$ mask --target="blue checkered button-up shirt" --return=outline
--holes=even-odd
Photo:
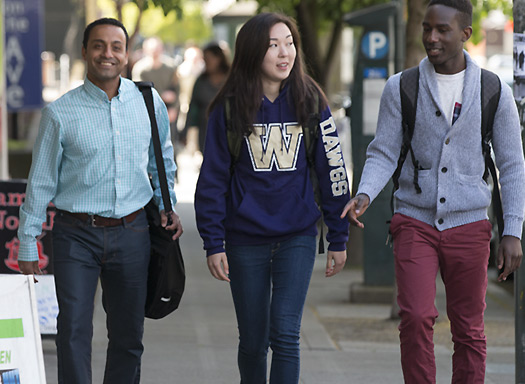
[[[25,201],[20,209],[20,224],[18,232],[20,243],[18,259],[22,261],[33,261],[38,259],[36,239],[42,232],[42,225],[46,220],[46,209],[51,200],[58,209],[72,212],[80,212],[115,218],[121,218],[145,206],[154,194],[147,174],[152,174],[156,203],[163,209],[153,147],[151,143],[151,127],[143,96],[133,82],[121,78],[118,94],[110,101],[105,93],[86,78],[83,85],[69,92],[43,109],[38,136],[33,151],[33,160],[27,186]],[[174,186],[175,167],[166,108],[157,92],[153,91],[155,110],[172,203],[176,202]]]

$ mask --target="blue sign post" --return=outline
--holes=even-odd
[[[5,50],[6,98],[8,110],[13,113],[22,110],[38,109],[42,107],[42,72],[41,57],[43,37],[43,0],[5,0]]]
[[[369,59],[376,60],[385,58],[389,52],[389,41],[385,33],[381,31],[370,31],[365,33],[362,39],[361,46],[362,51],[365,56]]]

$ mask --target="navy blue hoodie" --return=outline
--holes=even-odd
[[[228,147],[224,111],[222,104],[213,109],[209,119],[203,161],[196,189],[195,200],[196,222],[208,256],[224,251],[224,241],[236,245],[256,245],[277,242],[301,235],[317,235],[317,222],[321,215],[314,198],[314,193],[310,178],[301,126],[297,122],[294,107],[288,103],[286,86],[273,103],[264,97],[254,125],[255,131],[243,140],[240,154],[232,175],[230,171],[231,157]],[[327,236],[328,250],[339,251],[345,250],[348,237],[348,221],[339,217],[349,198],[349,184],[335,125],[330,111],[327,107],[321,114],[315,158],[315,166],[321,193],[321,204],[325,222],[329,230]]]

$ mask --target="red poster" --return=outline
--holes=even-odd
[[[19,243],[17,232],[19,225],[19,211],[25,196],[26,181],[22,180],[16,180],[12,181],[0,181],[0,273],[19,273],[17,262]],[[54,207],[51,204],[47,211],[46,222],[43,223],[43,227],[42,235],[37,238],[37,244],[39,255],[39,265],[44,274],[53,274],[51,261],[52,251],[52,231],[55,213]]]

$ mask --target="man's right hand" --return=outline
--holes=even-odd
[[[20,261],[19,259],[18,264],[21,273],[25,275],[42,275],[42,271],[40,269],[38,265],[38,260],[36,261]],[[35,283],[39,281],[34,277],[34,279]]]
[[[348,220],[351,224],[360,228],[364,228],[364,224],[357,219],[359,217],[365,212],[368,207],[370,203],[370,199],[368,195],[364,194],[359,194],[349,201],[346,205],[340,217],[344,218],[346,215]]]

